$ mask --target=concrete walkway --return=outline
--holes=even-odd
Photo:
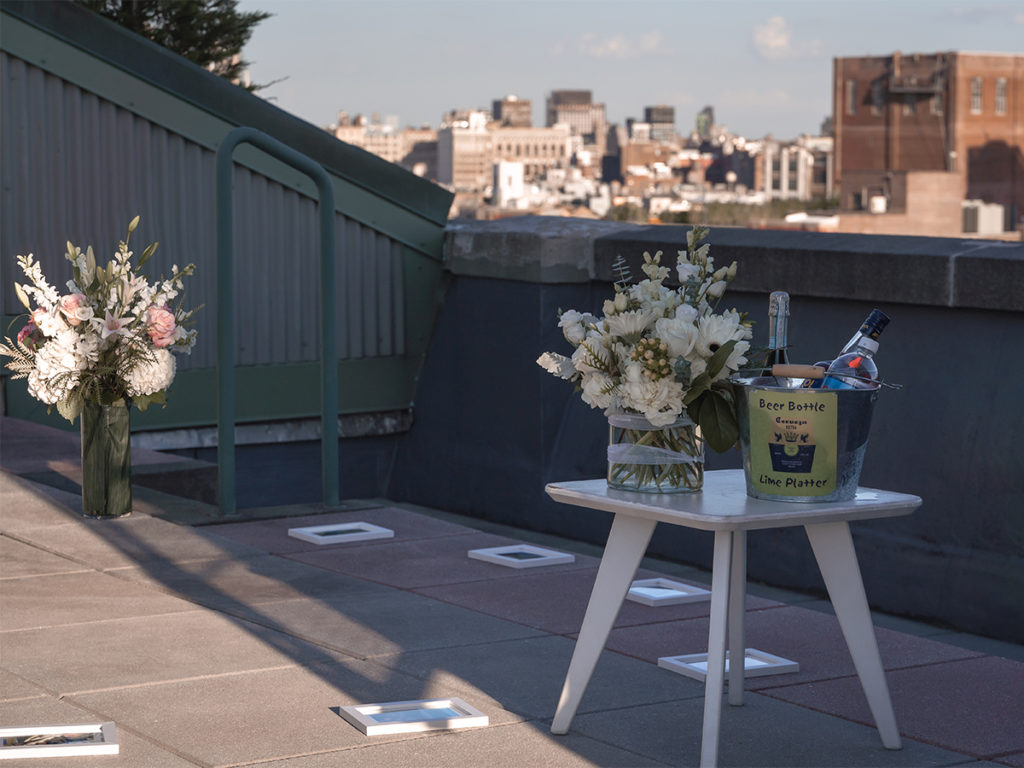
[[[548,729],[601,553],[595,548],[385,500],[350,501],[342,511],[323,513],[314,506],[259,510],[259,520],[201,525],[214,511],[203,504],[136,485],[133,516],[113,522],[80,518],[71,440],[3,419],[0,488],[0,726],[115,721],[120,741],[119,756],[60,758],[51,764],[81,766],[271,766],[275,768],[696,765],[699,757],[703,689],[701,683],[657,667],[657,657],[702,651],[707,639],[708,603],[653,608],[630,601],[624,606],[569,736],[553,737]],[[747,617],[748,645],[800,662],[800,672],[748,679],[746,704],[723,711],[721,766],[1024,766],[1024,649],[879,615],[877,633],[905,746],[901,751],[885,751],[874,729],[836,622],[822,601],[751,585]],[[489,715],[489,727],[427,734],[366,737],[337,714],[344,704],[458,696]],[[539,543],[576,554],[573,564],[517,570],[468,559],[467,550],[516,542]],[[393,528],[394,539],[320,547],[286,535],[289,527],[358,521]],[[707,572],[647,560],[637,578],[664,575],[707,586]],[[167,460],[139,453],[140,465]]]

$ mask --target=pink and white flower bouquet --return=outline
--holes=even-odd
[[[706,240],[708,228],[696,227],[687,232],[687,250],[678,252],[677,268],[678,288],[664,285],[671,269],[661,264],[662,253],[644,253],[644,280],[632,285],[623,258],[615,262],[620,278],[615,284],[613,297],[603,302],[602,317],[573,310],[560,311],[559,324],[567,341],[575,348],[571,356],[547,352],[536,361],[547,371],[580,387],[582,399],[593,408],[603,408],[607,416],[630,414],[643,417],[653,427],[669,426],[685,413],[701,430],[704,440],[716,450],[725,451],[737,441],[738,433],[734,404],[728,377],[746,363],[752,335],[750,324],[736,309],[715,313],[726,288],[736,274],[736,263],[716,269]]]
[[[151,283],[137,271],[154,253],[159,243],[149,244],[133,267],[128,242],[139,222],[138,215],[129,224],[128,235],[105,267],[97,263],[91,245],[84,251],[68,242],[66,257],[72,266],[73,279],[67,281],[65,294],[49,284],[33,254],[16,257],[29,282],[15,285],[16,293],[30,317],[15,339],[0,343],[0,354],[12,358],[6,366],[14,372],[13,379],[27,378],[29,393],[74,423],[86,402],[106,405],[131,401],[144,411],[149,404],[165,402],[165,394],[177,370],[172,352],[189,353],[195,344],[197,331],[185,329],[196,310],[185,311],[180,304],[184,278],[193,274],[196,266],[173,267],[171,277]]]

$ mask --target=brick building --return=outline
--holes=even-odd
[[[906,214],[912,209],[924,219],[947,222],[948,231],[920,233],[955,235],[962,231],[959,204],[968,199],[1003,205],[1005,229],[1013,229],[1024,212],[1024,55],[956,52],[905,55],[898,52],[888,56],[838,58],[834,59],[834,87],[835,177],[842,209]],[[933,176],[928,183],[916,183],[907,176],[919,172],[951,175],[947,183]],[[927,190],[940,188],[944,192],[929,200]],[[909,190],[918,190],[917,200],[908,199]],[[959,193],[953,207],[950,189]]]

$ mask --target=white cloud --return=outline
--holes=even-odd
[[[599,37],[591,33],[584,34],[579,43],[578,50],[580,54],[594,58],[603,59],[628,59],[651,55],[663,55],[670,52],[663,46],[663,38],[660,32],[653,31],[632,39],[621,35],[614,35],[607,37]]]
[[[786,19],[780,16],[774,16],[759,24],[755,25],[752,35],[752,39],[755,49],[761,57],[767,60],[777,60],[812,57],[819,54],[821,47],[820,41],[814,40],[803,42],[794,42],[792,32]]]

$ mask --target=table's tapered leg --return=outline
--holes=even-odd
[[[883,744],[887,749],[901,749],[901,742],[867,601],[848,522],[832,522],[805,526],[806,531],[865,694]]]
[[[708,642],[707,671],[705,682],[705,697],[700,768],[714,768],[717,761],[724,678],[724,669],[731,574],[730,563],[733,551],[733,534],[728,531],[715,531],[709,637]],[[741,652],[740,665],[743,658]]]
[[[733,533],[732,557],[730,573],[730,586],[728,620],[728,636],[729,652],[728,701],[730,705],[739,706],[743,705],[745,662],[745,630],[744,626],[745,610],[746,556],[746,531],[738,530]]]
[[[610,631],[652,535],[657,522],[616,513],[594,586],[551,727],[551,733],[566,734],[610,632]]]

